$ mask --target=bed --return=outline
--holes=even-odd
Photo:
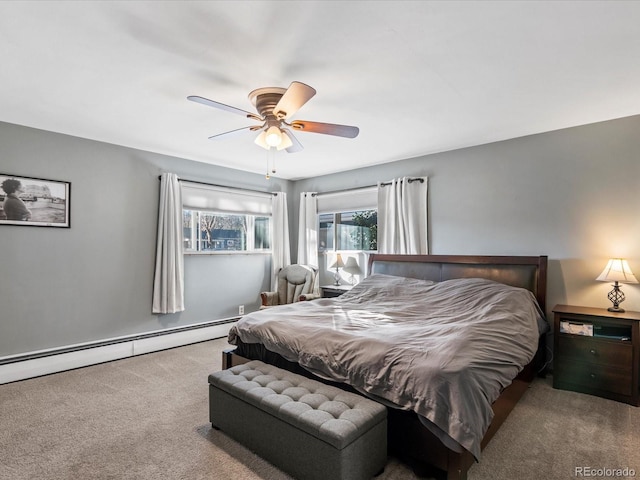
[[[228,368],[253,358],[355,390],[389,406],[389,447],[396,453],[432,466],[445,472],[448,480],[461,480],[522,395],[544,361],[544,335],[548,325],[544,318],[547,256],[491,256],[385,255],[375,253],[369,257],[367,278],[349,292],[337,298],[301,302],[247,315],[230,330],[229,341],[238,347],[224,354],[223,367]]]

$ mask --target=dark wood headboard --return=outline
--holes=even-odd
[[[527,289],[533,292],[543,312],[545,311],[546,303],[547,256],[469,256],[447,255],[413,255],[373,254],[369,256],[368,267],[368,274],[375,273],[437,281],[442,281],[457,278],[485,278],[513,286]]]

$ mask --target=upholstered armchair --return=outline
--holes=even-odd
[[[260,292],[262,304],[261,309],[273,306],[294,303],[303,300],[310,300],[317,297],[313,293],[317,274],[317,270],[308,266],[298,264],[294,264],[283,268],[277,273],[277,291],[273,292]]]

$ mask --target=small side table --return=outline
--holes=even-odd
[[[553,387],[595,395],[630,404],[640,407],[640,313],[629,311],[616,314],[605,309],[563,305],[556,305],[553,310],[554,314],[554,358]]]
[[[352,289],[354,287],[351,285],[326,285],[320,287],[321,293],[322,298],[329,298],[338,297],[343,294]]]

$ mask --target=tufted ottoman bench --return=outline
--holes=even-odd
[[[338,480],[354,480],[371,478],[383,470],[387,460],[386,429],[386,408],[369,399],[272,366],[259,361],[253,361],[209,375],[209,407],[212,426],[219,429],[284,471],[299,479]]]

